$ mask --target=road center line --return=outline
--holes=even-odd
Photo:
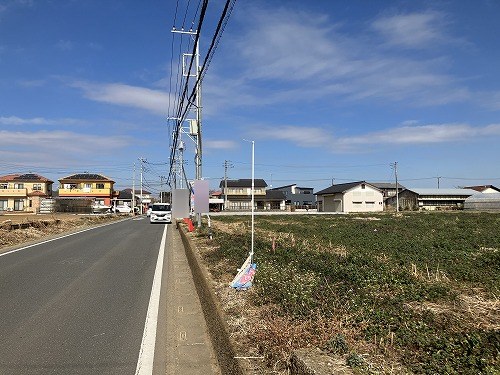
[[[149,375],[153,373],[154,354],[155,350],[156,335],[160,297],[162,273],[167,231],[168,225],[165,225],[158,256],[149,303],[146,318],[140,351],[135,374],[138,375]]]

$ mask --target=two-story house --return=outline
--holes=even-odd
[[[223,180],[220,184],[224,198],[224,210],[251,210],[252,179],[239,179],[237,180]],[[256,209],[260,204],[263,209],[266,192],[267,183],[262,179],[254,179],[254,205]]]
[[[38,212],[40,205],[41,199],[52,196],[52,187],[53,181],[40,175],[32,173],[16,174],[0,176],[0,211],[31,212]]]
[[[222,196],[224,200],[224,210],[232,210],[249,211],[251,210],[252,188],[252,179],[240,179],[238,180],[225,180],[221,181],[220,186],[222,190]],[[279,191],[266,191],[267,183],[262,179],[254,179],[254,208],[262,210],[285,210],[285,195]]]
[[[115,182],[102,174],[97,174],[84,173],[80,174],[75,174],[59,179],[60,184],[59,191],[59,198],[90,198],[94,200],[96,205],[101,205],[110,206],[113,199],[118,193],[113,191],[113,187]]]
[[[315,206],[316,202],[316,199],[313,192],[314,188],[306,187],[299,187],[295,184],[288,185],[269,189],[271,191],[279,191],[283,192],[286,198],[286,204],[293,206]]]

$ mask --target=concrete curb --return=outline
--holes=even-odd
[[[184,229],[178,220],[175,225],[180,234],[185,249],[186,255],[203,312],[211,341],[222,375],[244,375],[243,370],[235,357],[235,353],[229,337],[228,329],[224,315],[213,289],[209,282],[210,278],[207,271],[201,264],[199,256],[194,250],[195,247],[186,234]]]

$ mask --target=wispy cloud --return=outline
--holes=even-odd
[[[68,51],[73,49],[74,47],[74,43],[70,41],[66,40],[60,40],[55,44],[55,48],[64,51]]]
[[[433,106],[472,101],[474,96],[459,78],[450,73],[450,64],[443,50],[434,50],[425,55],[387,54],[387,44],[420,47],[430,42],[452,40],[445,33],[446,15],[436,12],[421,12],[389,17],[382,16],[356,34],[324,15],[308,12],[297,12],[286,7],[271,11],[250,6],[245,7],[246,26],[239,35],[226,41],[237,56],[244,56],[238,63],[244,71],[235,72],[231,92],[231,99],[244,106],[269,105],[275,103],[296,103],[329,99],[336,102],[372,101],[377,100],[386,104],[404,102],[413,106]],[[231,74],[225,70],[220,76],[227,81]],[[383,35],[383,39],[373,34],[373,26]],[[247,96],[246,101],[238,98],[241,91]],[[213,81],[219,82],[219,77]]]
[[[116,83],[105,84],[93,83],[82,81],[78,81],[70,84],[72,86],[83,90],[86,97],[91,100],[123,106],[143,109],[158,114],[166,115],[167,110],[170,97],[167,93],[159,90],[154,90],[147,88],[122,84]]]
[[[395,145],[419,145],[445,143],[460,141],[473,141],[488,136],[500,136],[500,124],[492,124],[476,127],[466,124],[438,124],[436,125],[408,126],[399,127],[347,137],[337,137],[331,132],[325,129],[317,128],[286,126],[278,126],[271,129],[255,128],[254,137],[268,140],[281,141],[287,141],[299,147],[324,148],[334,152],[343,152],[366,151],[366,146]]]
[[[82,120],[67,118],[61,119],[48,119],[39,117],[35,118],[31,118],[27,119],[14,116],[8,117],[0,117],[0,124],[7,125],[55,125],[74,124],[83,123]]]
[[[203,141],[203,146],[204,150],[226,150],[235,149],[239,147],[241,145],[238,145],[235,141],[229,140],[212,140],[208,139]]]
[[[116,157],[116,154],[121,152],[129,147],[132,141],[129,137],[117,136],[107,137],[64,131],[41,131],[33,132],[0,130],[0,160],[16,160],[17,163],[23,163],[35,166],[46,167],[53,165],[61,166],[64,165],[87,163],[95,158],[102,159]]]
[[[28,146],[33,149],[36,149],[54,152],[54,145],[57,145],[57,151],[62,153],[66,152],[73,153],[81,153],[83,154],[91,152],[100,151],[104,149],[113,149],[125,147],[129,144],[130,140],[126,137],[102,137],[98,135],[94,135],[63,131],[40,131],[36,132],[8,131],[4,130],[0,132],[0,146],[5,147],[20,146],[24,147]]]
[[[444,25],[447,24],[445,14],[432,11],[427,12],[402,14],[387,16],[383,16],[375,20],[372,24],[373,29],[381,34],[386,39],[386,44],[411,48],[430,48],[434,47],[436,43],[445,41],[447,38],[444,32]]]

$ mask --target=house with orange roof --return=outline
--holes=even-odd
[[[38,212],[43,198],[50,198],[52,195],[52,187],[53,181],[38,174],[32,173],[27,173],[23,174],[13,174],[0,176],[0,212]]]

